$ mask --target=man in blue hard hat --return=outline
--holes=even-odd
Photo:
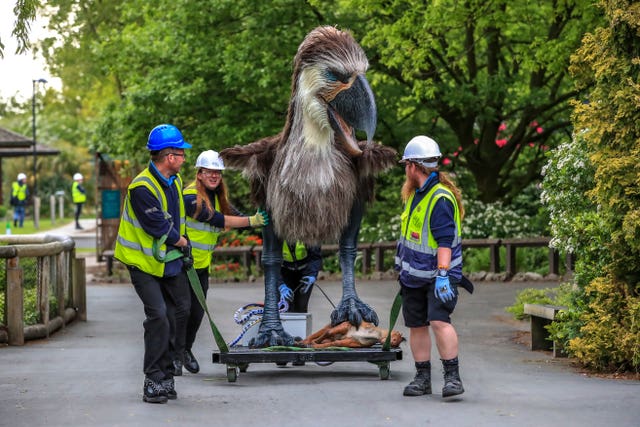
[[[189,242],[186,236],[186,219],[182,193],[182,182],[179,172],[185,160],[185,149],[191,148],[177,128],[169,124],[162,124],[154,128],[149,135],[147,145],[151,158],[148,167],[135,177],[128,188],[117,238],[114,256],[128,268],[135,290],[143,303],[146,318],[144,322],[144,356],[143,369],[145,376],[143,387],[143,401],[153,403],[166,403],[168,399],[176,399],[173,361],[176,357],[176,350],[180,345],[176,340],[184,339],[187,319],[190,307],[190,294],[185,270],[188,266],[182,256],[190,252]]]

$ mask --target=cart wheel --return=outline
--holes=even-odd
[[[240,372],[243,373],[247,372],[247,371],[249,364],[250,363],[240,363],[238,366]]]
[[[389,378],[390,372],[389,364],[388,363],[384,363],[379,366],[379,375],[381,380],[386,380]]]
[[[238,374],[237,369],[237,367],[228,365],[227,368],[227,376],[228,382],[236,382]]]

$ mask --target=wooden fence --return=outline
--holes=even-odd
[[[6,276],[5,291],[5,318],[1,319],[5,327],[0,329],[0,341],[13,345],[23,345],[25,340],[49,337],[51,333],[63,327],[75,318],[86,321],[86,292],[85,259],[75,257],[75,243],[69,236],[46,235],[0,235],[0,258],[5,259]],[[36,301],[39,321],[37,325],[24,326],[24,269],[20,261],[25,258],[36,258]],[[50,292],[57,302],[57,312],[50,314]]]
[[[508,279],[512,277],[517,273],[516,256],[517,248],[534,247],[549,247],[549,251],[548,261],[550,274],[558,275],[560,268],[559,255],[557,251],[549,246],[550,238],[546,237],[536,237],[532,238],[506,239],[463,239],[463,248],[488,248],[490,259],[490,273],[496,273],[505,272]],[[396,241],[391,242],[361,243],[357,247],[362,257],[362,273],[367,274],[373,271],[381,272],[385,271],[385,257],[395,257]],[[261,267],[260,262],[262,250],[262,246],[240,246],[236,247],[218,247],[212,252],[215,259],[237,258],[243,266],[246,275],[261,274]],[[335,255],[338,251],[338,245],[322,245],[322,255]],[[506,253],[504,270],[501,269],[500,256],[500,248],[505,247]],[[571,271],[573,266],[573,259],[568,257],[566,263],[566,270]]]

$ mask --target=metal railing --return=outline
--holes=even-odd
[[[3,320],[4,328],[0,328],[0,341],[13,345],[23,345],[25,340],[46,338],[55,331],[63,327],[75,318],[86,321],[86,292],[85,259],[75,257],[75,242],[68,236],[38,234],[34,235],[0,235],[0,258],[5,259],[5,307]],[[31,262],[35,271],[28,271],[30,277],[35,277],[35,287],[38,324],[25,326],[24,315],[25,263],[24,258],[36,260]],[[54,313],[50,311],[50,301],[51,297],[55,300],[57,308]]]

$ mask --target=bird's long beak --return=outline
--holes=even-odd
[[[368,143],[372,141],[374,135],[377,122],[377,111],[374,96],[367,80],[363,75],[358,75],[353,82],[351,86],[340,92],[329,103],[329,112],[330,122],[332,127],[336,133],[336,140],[342,140],[348,152],[355,156],[362,154],[355,138],[355,130],[360,130],[366,133]]]

